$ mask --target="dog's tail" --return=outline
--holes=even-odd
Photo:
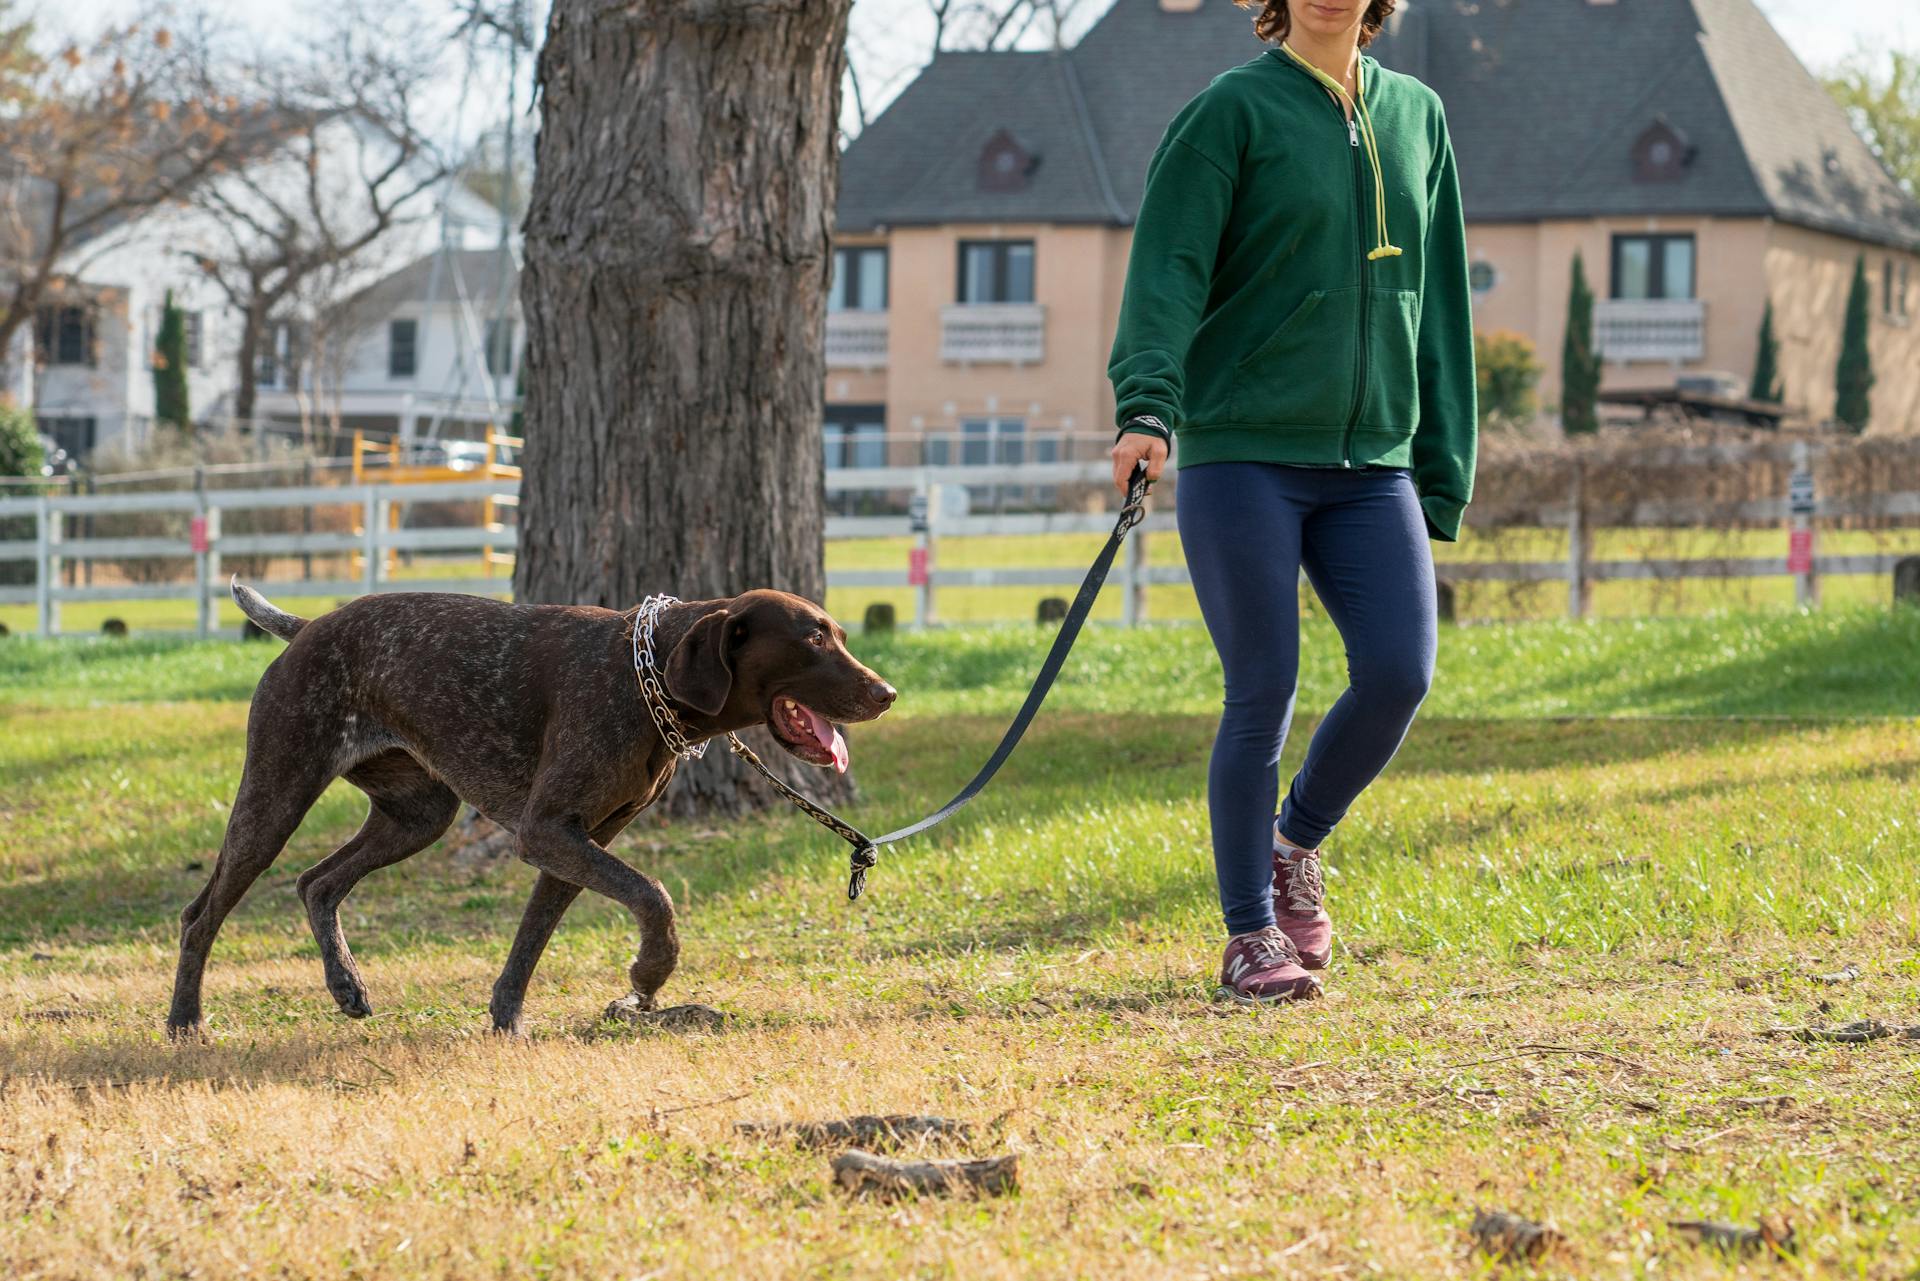
[[[263,630],[286,641],[292,641],[310,620],[287,613],[272,604],[258,592],[240,583],[236,574],[231,581],[230,590],[237,605],[247,618]]]

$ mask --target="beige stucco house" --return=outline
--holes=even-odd
[[[1542,404],[1554,405],[1572,259],[1578,250],[1597,298],[1595,328],[1610,388],[1669,386],[1684,372],[1750,377],[1763,307],[1772,299],[1787,401],[1819,420],[1831,414],[1844,302],[1857,258],[1873,286],[1874,432],[1920,432],[1920,213],[1750,0],[1531,0],[1510,4],[1404,0],[1375,54],[1432,85],[1445,102],[1464,189],[1478,330],[1515,329],[1534,341],[1547,368]],[[1246,13],[1225,0],[1118,0],[1076,48],[1060,52],[942,53],[848,149],[843,164],[826,388],[829,465],[1045,459],[1110,438],[1112,402],[1104,371],[1147,160],[1172,114],[1221,70],[1262,54]]]

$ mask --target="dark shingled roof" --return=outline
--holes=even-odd
[[[490,314],[501,283],[502,256],[497,246],[480,249],[454,249],[442,263],[437,286],[437,306],[453,306],[458,300],[460,290],[484,314]],[[420,257],[364,288],[344,305],[355,315],[380,316],[408,303],[424,303],[435,286],[434,270],[442,255],[437,250]],[[509,292],[517,281],[519,267],[509,254]],[[459,274],[458,287],[453,273]]]
[[[1629,0],[1609,5],[1557,0],[1404,0],[1391,28],[1371,49],[1384,64],[1425,80],[1446,104],[1469,219],[1491,221],[1625,214],[1761,215],[1887,244],[1920,248],[1920,206],[1900,188],[1750,0]],[[1166,12],[1157,0],[1117,0],[1077,47],[1063,53],[943,53],[850,145],[843,159],[838,225],[849,233],[885,225],[999,221],[1125,224],[1138,208],[1147,161],[1172,115],[1218,73],[1260,54],[1248,14],[1224,0],[1206,0],[1195,13]],[[982,192],[976,170],[983,145],[1003,128],[1039,161],[1027,186],[1018,192]],[[1635,182],[1632,143],[1658,120],[1681,134],[1694,153],[1680,178]]]

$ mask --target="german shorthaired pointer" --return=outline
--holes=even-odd
[[[636,679],[638,610],[512,605],[473,596],[416,593],[368,596],[311,621],[288,615],[236,580],[232,594],[248,619],[290,644],[262,676],[250,709],[245,766],[210,882],[183,912],[181,950],[167,1027],[173,1036],[198,1034],[203,1026],[200,986],[210,947],[225,918],[279,852],[329,783],[341,775],[369,795],[370,811],[357,835],[302,875],[297,884],[324,962],[327,987],[343,1012],[358,1018],[372,1013],[366,988],[341,931],[339,905],[364,876],[422,851],[445,832],[463,800],[515,836],[517,855],[540,872],[489,1006],[495,1030],[517,1034],[530,975],[561,917],[582,888],[606,895],[633,912],[642,935],[629,980],[643,1010],[674,970],[678,950],[673,905],[663,886],[607,851],[615,835],[664,792],[679,758],[657,726]],[[761,589],[728,599],[667,603],[653,618],[666,707],[691,742],[764,723],[787,752],[816,765],[846,768],[845,742],[833,723],[872,720],[893,704],[896,690],[845,650],[845,630],[814,604],[793,595]]]

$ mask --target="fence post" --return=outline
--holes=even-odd
[[[1122,622],[1129,628],[1136,626],[1147,619],[1147,574],[1146,533],[1143,527],[1132,532],[1125,545],[1124,594],[1122,604]]]
[[[932,531],[933,514],[931,510],[932,488],[928,472],[923,467],[918,474],[915,492],[909,503],[910,528],[913,536],[913,546],[910,552],[909,578],[915,592],[914,629],[925,629],[934,623],[935,596],[931,581],[935,540]]]
[[[1568,583],[1568,617],[1576,622],[1586,616],[1590,604],[1587,577],[1587,567],[1590,550],[1590,532],[1587,527],[1584,509],[1584,462],[1577,458],[1572,461],[1572,479],[1569,498],[1567,571]]]
[[[1789,483],[1789,537],[1788,568],[1795,578],[1795,606],[1809,609],[1817,607],[1819,602],[1818,581],[1814,556],[1814,534],[1812,524],[1815,502],[1810,446],[1805,440],[1794,442],[1791,455],[1793,471]]]
[[[43,493],[38,499],[36,514],[36,624],[39,637],[51,638],[57,626],[57,608],[52,593],[55,570],[53,548],[56,541],[55,530],[55,516],[52,509],[52,499]]]
[[[383,551],[381,533],[383,521],[382,502],[374,485],[367,485],[364,490],[363,507],[363,592],[368,595],[377,592],[381,576]]]
[[[190,543],[194,565],[195,622],[197,636],[204,641],[210,633],[210,593],[211,575],[208,507],[205,489],[197,489],[194,514],[190,519]]]

